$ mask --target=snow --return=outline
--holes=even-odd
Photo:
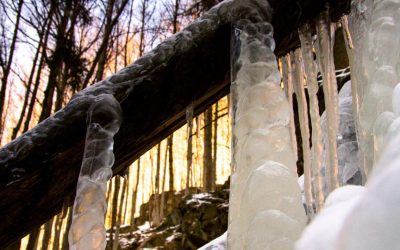
[[[88,126],[85,146],[85,150],[78,182],[75,200],[73,208],[72,222],[69,234],[69,244],[71,250],[100,249],[104,249],[106,245],[106,233],[104,225],[104,216],[107,208],[106,199],[106,183],[112,176],[112,166],[114,162],[113,145],[113,137],[119,129],[121,122],[122,113],[121,108],[118,102],[112,95],[107,94],[98,96],[95,101],[91,106],[88,113]]]
[[[335,243],[342,227],[344,225],[348,215],[356,204],[360,197],[365,191],[365,187],[359,186],[347,185],[334,190],[328,197],[322,210],[307,227],[304,231],[299,241],[296,242],[295,250],[335,250]]]
[[[207,244],[197,250],[226,250],[227,248],[227,232],[226,232],[217,238],[213,240]]]

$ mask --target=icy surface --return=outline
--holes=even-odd
[[[342,227],[345,224],[347,216],[355,205],[362,193],[364,192],[365,188],[361,186],[355,186],[350,185],[341,187],[333,191],[327,198],[325,205],[321,211],[307,227],[302,234],[302,236],[296,244],[295,250],[334,250],[336,241]]]
[[[365,194],[360,197],[360,200],[352,210],[346,219],[346,223],[343,227],[338,239],[338,244],[336,249],[351,250],[361,250],[400,249],[400,239],[398,236],[400,221],[399,209],[400,205],[400,201],[398,193],[398,185],[400,177],[400,135],[398,130],[397,136],[392,139],[386,148],[368,183]]]
[[[224,234],[213,240],[207,244],[197,250],[226,250],[227,248],[227,232],[224,233]]]
[[[234,56],[236,56],[233,69],[232,98],[233,130],[233,173],[231,179],[231,186],[228,233],[228,245],[230,250],[241,249],[291,249],[299,236],[306,220],[299,187],[297,181],[295,159],[292,146],[289,126],[290,116],[290,108],[286,96],[280,85],[280,76],[273,51],[274,43],[272,36],[272,26],[268,23],[252,23],[247,20],[241,20],[235,27],[235,38]]]
[[[96,249],[100,250],[105,249],[106,243],[106,234],[104,224],[104,218],[107,206],[106,203],[106,183],[112,176],[112,166],[114,162],[113,145],[113,136],[119,129],[121,122],[122,113],[119,103],[112,95],[107,94],[98,96],[90,108],[88,114],[88,126],[86,138],[85,150],[78,182],[75,200],[73,208],[72,224],[69,233],[69,244],[71,250],[77,250]]]
[[[392,101],[392,97],[395,87],[398,83],[400,78],[399,61],[400,56],[398,48],[400,41],[400,24],[398,8],[400,7],[400,1],[394,1],[378,0],[376,1],[368,0],[353,4],[352,13],[349,17],[349,23],[350,33],[361,40],[353,39],[353,41],[358,41],[354,46],[354,50],[349,50],[350,59],[352,70],[352,79],[354,74],[354,76],[358,97],[359,115],[358,124],[358,134],[364,161],[363,163],[367,176],[372,170],[372,166],[378,162],[383,149],[385,142],[384,138],[390,123],[393,118],[389,112],[395,112]]]
[[[352,107],[352,94],[351,81],[347,81],[343,86],[338,95],[339,101],[339,120],[337,148],[338,156],[338,163],[339,167],[338,174],[338,179],[341,184],[354,184],[361,185],[361,170],[359,158],[359,152]],[[321,117],[321,122],[323,130],[325,148],[324,149],[323,155],[327,154],[326,146],[328,139],[327,137],[326,126],[327,121],[326,116],[326,112],[324,112]],[[326,163],[326,156],[325,161]]]
[[[337,141],[338,119],[338,99],[337,86],[333,56],[333,49],[334,37],[332,37],[332,26],[330,22],[330,18],[329,11],[327,10],[321,13],[316,27],[318,40],[316,48],[316,53],[323,79],[323,88],[325,105],[327,113],[328,149],[329,154],[327,156],[328,160],[326,166],[326,175],[328,192],[332,191],[339,186],[338,177]]]
[[[306,211],[309,219],[312,219],[314,213],[312,191],[311,178],[312,180],[311,163],[310,134],[309,124],[308,109],[308,105],[305,94],[304,81],[304,76],[303,61],[301,53],[301,49],[297,49],[294,53],[294,57],[292,57],[292,64],[295,71],[295,76],[294,88],[296,95],[299,118],[301,136],[302,138],[303,165],[304,173],[304,190],[306,202]]]
[[[282,80],[284,85],[284,89],[287,97],[288,99],[290,111],[290,124],[289,122],[290,133],[292,145],[292,150],[294,154],[296,160],[298,159],[297,152],[297,140],[295,132],[294,110],[293,109],[293,75],[291,62],[290,55],[285,55],[287,56],[283,57],[282,64]]]
[[[299,35],[302,48],[301,47],[304,62],[304,66],[307,83],[307,89],[309,97],[312,134],[311,164],[313,187],[315,198],[315,207],[317,212],[322,208],[324,200],[322,170],[322,158],[323,148],[321,124],[319,112],[319,107],[317,94],[318,90],[317,73],[317,65],[314,60],[313,51],[313,44],[311,31],[309,26],[307,23],[303,28],[299,30]]]

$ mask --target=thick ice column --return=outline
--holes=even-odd
[[[85,148],[80,174],[78,181],[76,195],[73,210],[72,224],[69,233],[69,244],[71,250],[81,250],[94,249],[103,250],[106,246],[106,233],[104,225],[104,218],[107,206],[106,201],[106,183],[112,176],[112,166],[114,162],[113,145],[113,137],[119,129],[121,122],[121,109],[117,100],[111,94],[104,94],[97,97],[96,101],[93,103],[88,112],[88,124]]]
[[[268,23],[252,23],[247,20],[240,20],[234,28],[233,55],[233,76],[231,89],[233,124],[232,158],[233,170],[231,181],[231,189],[228,234],[228,249],[292,249],[295,241],[300,235],[306,220],[305,213],[301,200],[301,195],[297,180],[295,160],[292,148],[289,125],[290,115],[290,108],[284,92],[280,86],[280,77],[275,56],[273,55],[274,43],[272,35],[272,26]]]
[[[306,24],[299,30],[299,34],[301,43],[304,65],[307,83],[307,89],[309,96],[310,110],[310,114],[312,130],[311,170],[312,168],[316,208],[317,212],[322,208],[324,202],[324,198],[322,174],[322,159],[323,149],[322,134],[317,93],[318,92],[317,71],[317,65],[313,58],[313,50],[311,30],[308,24]]]
[[[326,171],[328,192],[330,192],[339,186],[338,177],[337,139],[338,122],[338,97],[337,86],[333,56],[333,47],[332,30],[330,19],[329,11],[327,10],[321,13],[316,27],[317,31],[318,42],[316,46],[317,58],[318,59],[323,79],[323,87],[326,111],[327,111],[327,120],[328,142],[326,145],[328,149],[328,160],[326,166]]]
[[[381,153],[383,138],[388,127],[386,124],[390,123],[393,118],[393,112],[391,99],[394,88],[399,81],[400,74],[399,65],[399,58],[400,52],[398,48],[400,41],[400,1],[374,0],[371,16],[371,23],[367,30],[367,34],[363,48],[362,57],[364,67],[367,77],[360,107],[359,117],[361,129],[366,133],[364,155],[374,157],[369,159],[369,170],[372,166],[372,162],[377,162]]]
[[[304,76],[303,61],[301,53],[301,49],[297,49],[292,56],[292,63],[295,74],[294,88],[296,96],[299,118],[300,128],[302,139],[303,164],[304,174],[304,189],[306,204],[307,214],[310,220],[313,216],[314,212],[313,206],[312,187],[311,183],[312,179],[311,162],[310,137],[309,121],[308,112],[308,106],[305,94]]]

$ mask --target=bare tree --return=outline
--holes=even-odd
[[[7,56],[7,38],[5,28],[6,30],[5,24],[3,19],[1,26],[2,26],[2,32],[0,39],[1,39],[0,44],[1,44],[0,55],[0,67],[2,71],[1,85],[0,92],[0,141],[2,138],[4,128],[3,123],[3,118],[5,98],[7,90],[7,86],[8,78],[10,74],[14,56],[15,49],[19,28],[22,10],[23,5],[24,1],[20,0],[18,2],[18,6],[16,14],[16,19],[13,34]],[[6,8],[3,3],[1,7],[5,13],[6,12]]]
[[[213,191],[213,183],[215,183],[215,180],[213,178],[213,170],[212,147],[212,117],[213,119],[212,110],[212,106],[210,106],[206,111],[204,117],[204,145],[203,168],[203,186],[206,192],[207,191]]]

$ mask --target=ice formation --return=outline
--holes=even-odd
[[[318,41],[315,47],[321,73],[324,81],[323,86],[324,97],[327,114],[327,121],[328,141],[327,145],[328,151],[328,160],[326,166],[327,186],[329,193],[339,186],[338,177],[337,141],[338,117],[338,112],[337,108],[338,104],[336,75],[335,74],[335,68],[333,58],[333,44],[334,40],[332,36],[332,26],[330,20],[329,10],[321,12],[316,28]]]
[[[266,22],[252,23],[246,19],[237,22],[234,31],[234,46],[233,50],[236,61],[233,62],[233,80],[231,90],[233,122],[233,173],[231,179],[231,190],[229,214],[228,239],[228,246],[230,250],[239,249],[292,249],[306,222],[305,212],[301,202],[300,188],[297,182],[295,158],[293,152],[289,127],[290,111],[286,95],[280,86],[280,77],[275,56],[273,53],[274,43],[272,36],[272,26]]]
[[[295,126],[293,106],[293,84],[292,69],[290,57],[291,56],[287,55],[282,59],[282,80],[284,87],[285,92],[288,99],[290,110],[290,120],[289,124],[291,140],[292,144],[292,149],[295,156],[295,160],[299,159],[298,158],[297,153],[297,140],[295,132]]]
[[[322,158],[323,148],[321,124],[319,112],[319,107],[317,94],[318,90],[317,73],[318,72],[317,65],[313,58],[313,44],[310,27],[307,24],[299,30],[299,35],[301,43],[301,47],[307,84],[307,89],[309,97],[312,134],[311,164],[313,185],[313,189],[315,194],[315,203],[317,212],[322,208],[324,200],[322,172]]]
[[[327,198],[323,209],[307,227],[302,234],[301,238],[296,244],[295,250],[335,250],[335,243],[342,227],[345,223],[346,217],[355,205],[365,188],[361,186],[348,185],[348,186],[341,187],[332,192]]]
[[[87,121],[88,125],[86,137],[86,141],[84,154],[80,173],[78,181],[76,195],[73,210],[72,222],[69,234],[69,244],[71,250],[79,250],[96,249],[100,250],[105,249],[106,243],[106,233],[104,225],[104,218],[106,210],[106,183],[112,176],[112,166],[114,162],[113,145],[113,137],[119,129],[121,122],[122,112],[118,102],[111,94],[104,94],[98,96],[88,111]]]
[[[312,187],[311,180],[312,182],[311,161],[310,138],[309,120],[308,113],[308,104],[306,98],[304,84],[304,76],[303,61],[301,53],[301,49],[297,49],[292,56],[292,67],[295,72],[295,78],[296,80],[294,86],[295,93],[296,95],[299,118],[300,130],[302,138],[303,159],[304,179],[304,189],[306,204],[306,211],[309,218],[311,219],[314,213],[312,191]]]

